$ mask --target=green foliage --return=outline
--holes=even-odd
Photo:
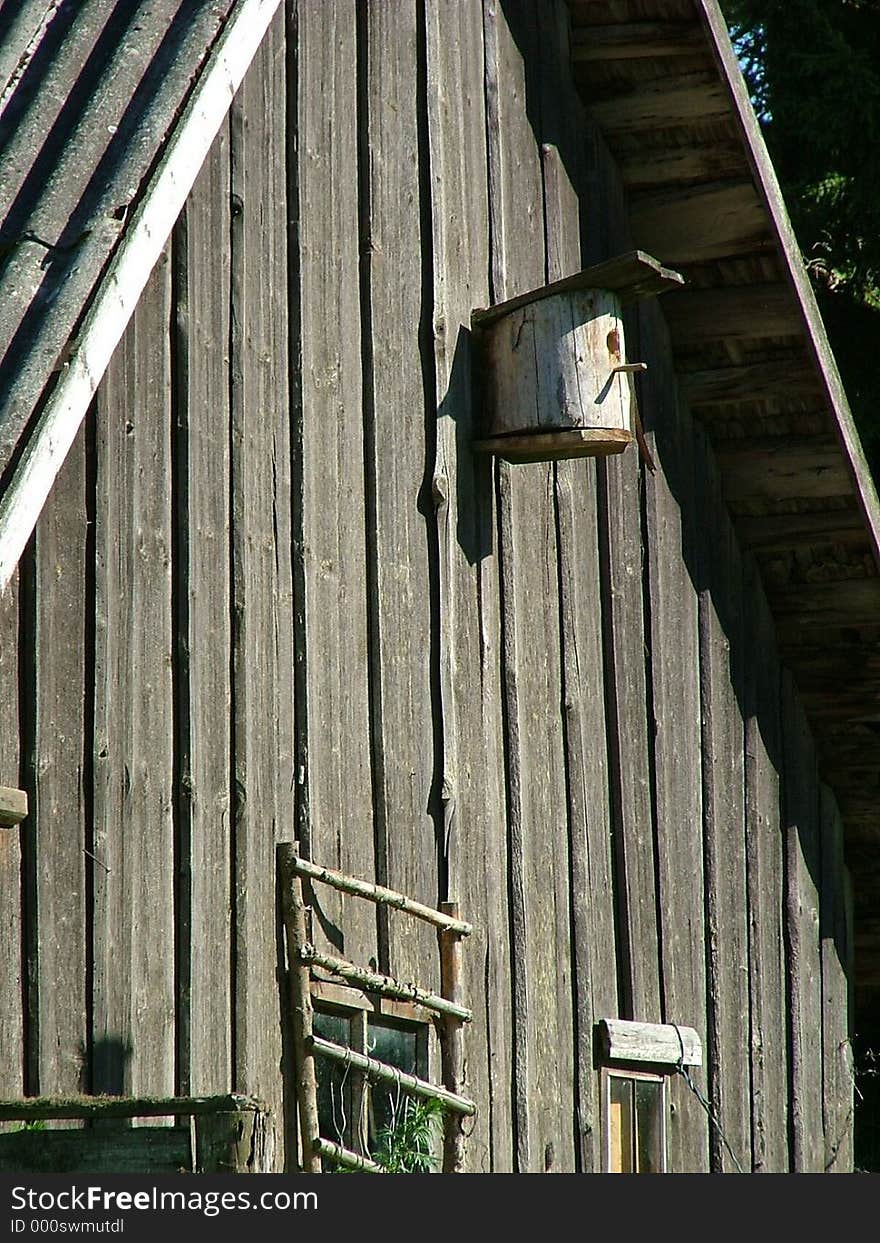
[[[721,0],[783,190],[796,235],[816,290],[851,404],[876,472],[880,461],[880,376],[874,364],[880,317],[880,7],[871,0]]]
[[[393,1113],[389,1125],[381,1129],[378,1136],[378,1149],[373,1159],[384,1168],[385,1173],[432,1173],[437,1165],[434,1151],[436,1138],[439,1132],[443,1111],[442,1105],[437,1100],[406,1097]]]

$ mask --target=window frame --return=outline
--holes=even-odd
[[[384,997],[349,986],[313,977],[309,982],[313,1015],[324,1014],[348,1019],[350,1036],[347,1048],[369,1056],[368,1037],[371,1019],[380,1026],[415,1029],[417,1054],[415,1067],[411,1072],[423,1079],[430,1080],[439,1060],[439,1047],[434,1014],[418,1004]],[[369,1078],[364,1072],[351,1066],[346,1108],[348,1123],[344,1146],[365,1157],[371,1157],[369,1138],[363,1126],[369,1116],[368,1096],[371,1089]],[[320,1074],[320,1066],[328,1064],[316,1057],[316,1073]],[[360,1116],[363,1125],[356,1130],[353,1120]],[[326,1136],[339,1143],[338,1133]]]
[[[611,1089],[612,1081],[616,1079],[628,1082],[645,1081],[660,1084],[660,1149],[657,1173],[668,1173],[668,1131],[669,1089],[670,1071],[665,1066],[651,1069],[619,1063],[601,1065],[600,1070],[600,1109],[602,1152],[602,1173],[620,1173],[624,1171],[612,1170],[612,1130]],[[637,1131],[633,1138],[634,1154],[638,1153]],[[637,1115],[634,1110],[633,1120],[637,1128]],[[633,1170],[633,1174],[646,1171]]]

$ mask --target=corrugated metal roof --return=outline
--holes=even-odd
[[[121,235],[130,206],[139,196],[197,76],[233,5],[233,0],[52,0],[27,0],[22,5],[4,5],[0,14],[0,421],[0,472],[5,472],[66,354],[72,337]]]

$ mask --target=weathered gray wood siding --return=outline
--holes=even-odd
[[[650,366],[637,391],[654,470],[633,447],[616,459],[512,467],[472,454],[480,424],[470,312],[628,249],[625,201],[607,150],[582,110],[569,74],[568,11],[562,1],[299,0],[280,14],[223,127],[42,520],[2,615],[1,780],[26,784],[34,810],[21,830],[0,830],[0,1083],[3,1091],[255,1092],[288,1124],[273,846],[296,837],[312,859],[394,885],[427,904],[454,898],[477,928],[464,953],[466,992],[476,1016],[466,1035],[466,1089],[479,1103],[466,1157],[471,1171],[596,1171],[602,1163],[594,1026],[603,1016],[681,1023],[699,1030],[707,1057],[696,1077],[725,1138],[680,1077],[671,1084],[670,1163],[681,1170],[845,1168],[851,1158],[847,956],[850,939],[838,811],[816,776],[812,747],[791,681],[780,674],[770,616],[752,564],[742,565],[707,442],[677,394],[661,301],[627,313],[629,356]],[[343,955],[437,986],[435,936],[357,900],[313,895],[313,937]]]

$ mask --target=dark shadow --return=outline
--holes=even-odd
[[[476,565],[493,552],[493,456],[474,452],[473,442],[484,434],[478,370],[478,353],[473,332],[463,325],[458,329],[448,386],[445,393],[438,393],[438,431],[445,419],[451,420],[455,430],[455,471],[456,539],[469,565]]]
[[[109,1037],[94,1041],[92,1048],[92,1094],[97,1095],[124,1096],[128,1094],[127,1079],[127,1070],[132,1054],[132,1047],[128,1042],[118,1038]]]

